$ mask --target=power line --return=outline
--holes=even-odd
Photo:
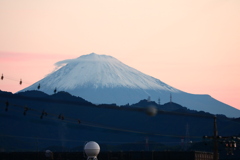
[[[9,108],[9,104],[10,105],[14,107],[22,108],[23,110],[23,115],[29,115],[41,118],[42,119],[43,117],[49,119],[49,116],[53,117],[51,119],[57,120],[56,119],[64,120],[64,122],[72,123],[76,124],[80,124],[86,126],[92,127],[118,131],[125,132],[140,134],[149,135],[159,136],[170,137],[180,138],[184,135],[170,135],[157,133],[153,133],[140,131],[133,130],[120,128],[112,127],[104,125],[81,120],[76,118],[71,117],[63,116],[63,114],[57,114],[51,113],[44,111],[33,109],[27,106],[18,105],[7,102],[5,102],[5,104],[7,103]],[[190,138],[194,139],[198,139],[202,137],[200,136],[191,136]],[[22,112],[19,110],[15,110],[11,108],[11,110],[17,112]],[[0,102],[4,102],[2,101],[0,101]],[[34,112],[36,113],[33,113]],[[39,114],[36,114],[37,113]]]
[[[27,81],[23,81],[22,78],[17,79],[13,77],[6,76],[3,74],[2,73],[1,78],[2,81],[6,79],[9,80],[17,82],[19,82],[20,85],[24,84],[22,83],[28,84],[32,84],[32,83]]]
[[[31,139],[36,140],[36,139],[44,141],[44,140],[51,141],[59,141],[70,142],[83,143],[86,142],[81,140],[75,139],[65,139],[65,138],[60,140],[58,139],[51,138],[39,137],[34,137],[24,136],[20,136],[5,134],[0,134],[0,137],[7,137],[14,138]],[[122,143],[139,144],[144,144],[147,142],[141,141],[138,142],[134,141],[97,141],[100,143],[111,143],[115,144],[117,143],[122,144]],[[178,144],[181,142],[160,142],[162,141],[157,142],[153,141],[155,142],[148,141],[148,144],[159,144],[163,143],[174,144]]]

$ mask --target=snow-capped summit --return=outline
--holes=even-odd
[[[157,79],[151,77],[124,64],[118,60],[110,56],[104,55],[100,55],[93,53],[87,55],[79,56],[81,57],[75,59],[62,61],[55,64],[60,65],[67,63],[67,64],[58,70],[39,82],[41,84],[45,87],[49,88],[55,87],[59,90],[63,90],[65,91],[69,90],[73,90],[80,87],[88,87],[97,89],[98,88],[108,88],[123,87],[137,89],[152,89],[154,90],[158,89],[165,90],[171,92],[178,92],[178,90],[171,87]]]
[[[41,80],[21,91],[32,90],[37,90],[40,83],[41,88],[39,90],[49,94],[54,94],[55,87],[59,91],[66,91],[73,95],[81,97],[93,103],[101,104],[104,103],[115,103],[119,105],[135,103],[150,96],[152,101],[160,101],[162,104],[170,101],[170,93],[173,101],[194,110],[201,110],[217,114],[224,114],[229,116],[238,117],[240,116],[240,111],[232,107],[222,103],[212,98],[208,95],[196,95],[187,93],[174,88],[153,77],[147,75],[139,71],[124,64],[115,58],[110,56],[92,53],[90,54],[81,56],[75,59],[64,60],[54,64],[60,68]]]

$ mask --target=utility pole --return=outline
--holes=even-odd
[[[145,140],[146,146],[146,151],[150,151],[149,150],[148,137],[146,137],[146,142]]]
[[[217,124],[217,120],[216,122],[217,117],[215,115],[214,117],[214,121],[213,132],[213,136],[205,136],[202,138],[207,139],[212,139],[214,144],[213,147],[213,160],[217,160],[219,159],[218,154],[218,140],[220,137],[218,135]]]
[[[223,137],[218,135],[217,124],[217,118],[218,117],[214,116],[214,125],[213,132],[214,132],[213,136],[203,136],[204,139],[212,139],[213,143],[213,160],[218,160],[219,158],[218,147],[218,143],[220,142],[225,144],[226,149],[228,153],[226,154],[230,154],[233,155],[233,150],[235,150],[237,146],[237,145],[236,141],[232,141],[235,140],[239,141],[240,139],[240,137],[232,136]]]
[[[214,149],[213,160],[218,160],[219,159],[218,156],[218,134],[217,125],[216,116],[214,116],[214,137],[213,135],[214,146],[213,151]]]
[[[185,141],[184,146],[185,144],[184,149],[187,150],[188,150],[190,146],[189,132],[189,126],[187,122],[186,126],[186,130]]]

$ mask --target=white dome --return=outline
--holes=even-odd
[[[99,154],[100,150],[100,146],[98,145],[99,144],[93,141],[91,141],[89,142],[84,146],[84,150],[88,157],[95,157]]]

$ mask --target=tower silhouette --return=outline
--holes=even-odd
[[[149,95],[147,101],[150,102],[151,101],[151,97]]]
[[[184,150],[188,150],[189,146],[190,148],[190,144],[189,131],[189,126],[187,122],[186,126],[186,130],[185,141],[185,145]]]
[[[149,143],[148,138],[147,136],[145,140],[145,143],[146,147],[145,145],[146,151],[149,151],[149,146],[148,141]]]

